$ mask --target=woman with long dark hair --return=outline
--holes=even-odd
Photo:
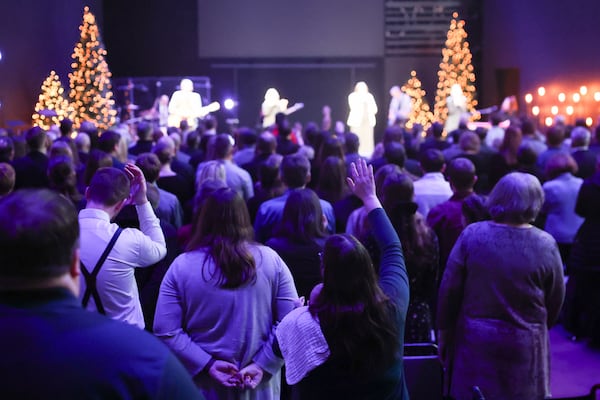
[[[435,307],[435,302],[438,284],[439,256],[438,240],[432,229],[427,226],[422,215],[417,212],[417,205],[414,201],[414,188],[412,180],[407,175],[399,173],[392,173],[384,181],[382,191],[383,206],[401,240],[406,265],[410,282],[410,300],[406,323],[405,342],[410,343],[432,342],[433,318],[432,312]]]
[[[186,252],[175,259],[162,282],[156,311],[154,333],[165,342],[184,364],[207,399],[278,399],[280,390],[280,370],[283,363],[273,352],[274,326],[293,308],[298,298],[290,272],[279,256],[272,249],[252,242],[253,233],[245,203],[240,195],[228,187],[213,192],[203,205]]]
[[[318,196],[310,189],[298,189],[291,192],[285,204],[282,220],[279,231],[266,244],[277,252],[289,267],[295,282],[299,295],[308,299],[311,291],[321,280],[321,274],[319,254],[322,252],[327,235],[325,229],[327,222],[322,211]]]
[[[322,256],[323,284],[313,295],[309,306],[298,308],[286,316],[277,329],[278,345],[286,361],[286,378],[288,383],[294,385],[295,394],[302,399],[403,399],[408,398],[404,377],[402,356],[405,318],[409,299],[408,281],[400,241],[375,194],[375,186],[372,168],[362,160],[352,168],[352,177],[348,182],[352,190],[364,202],[377,244],[381,253],[380,275],[378,280],[368,250],[352,235],[334,235],[327,239]]]

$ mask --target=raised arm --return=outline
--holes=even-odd
[[[382,289],[400,308],[403,313],[407,311],[409,299],[409,282],[399,238],[375,193],[375,186],[372,166],[367,166],[366,162],[362,159],[351,165],[351,177],[346,180],[354,194],[362,200],[367,211],[372,233],[376,241],[381,255],[380,274],[380,285]]]

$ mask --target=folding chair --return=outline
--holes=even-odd
[[[433,400],[442,399],[442,383],[443,373],[441,364],[438,358],[438,352],[436,344],[426,343],[418,343],[414,344],[405,344],[404,351],[404,358],[405,378],[411,400]]]

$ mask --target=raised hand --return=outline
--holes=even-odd
[[[147,192],[146,182],[145,178],[141,170],[135,165],[131,163],[127,163],[125,167],[125,171],[130,181],[130,197],[133,203],[137,205],[145,204],[148,200],[147,199],[146,190]]]
[[[350,171],[351,177],[347,177],[347,182],[350,188],[355,195],[360,198],[368,211],[382,206],[376,196],[374,177],[373,173],[373,169],[371,165],[367,165],[363,159],[359,159],[357,163],[352,163]]]
[[[263,376],[263,371],[261,367],[254,363],[252,363],[239,371],[239,375],[243,382],[243,387],[246,389],[255,389],[259,385],[262,380]]]
[[[211,377],[220,384],[226,387],[238,387],[240,388],[244,386],[242,379],[237,367],[233,364],[226,361],[220,360],[215,360],[208,372]]]

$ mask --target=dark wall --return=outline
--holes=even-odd
[[[282,94],[292,101],[302,101],[314,108],[303,110],[307,118],[318,119],[320,105],[327,103],[337,104],[333,118],[345,119],[346,97],[352,86],[350,69],[337,69],[319,72],[310,69],[268,68],[261,71],[250,69],[239,72],[235,80],[231,69],[214,68],[218,63],[262,63],[265,47],[254,55],[250,44],[244,56],[222,59],[197,57],[201,45],[197,36],[206,28],[216,33],[201,38],[231,51],[232,18],[224,20],[216,15],[201,15],[198,0],[149,0],[107,1],[57,0],[50,2],[24,0],[12,2],[4,1],[0,7],[0,50],[4,56],[0,63],[0,125],[16,118],[29,122],[42,81],[55,68],[66,86],[72,49],[79,36],[78,30],[84,4],[89,4],[101,21],[101,32],[108,50],[109,67],[116,77],[139,76],[210,76],[213,81],[213,99],[220,100],[231,92],[241,100],[239,113],[254,119],[266,86],[272,82],[282,88]],[[521,94],[541,84],[559,80],[586,83],[597,76],[600,54],[596,49],[600,26],[595,20],[600,13],[600,3],[596,0],[580,0],[576,2],[550,2],[543,0],[489,0],[481,2],[481,71],[477,77],[481,107],[498,103],[497,69],[512,68],[519,70]],[[364,76],[378,98],[381,110],[385,108],[388,87],[393,83],[404,83],[411,68],[416,69],[431,98],[434,94],[438,61],[434,57],[426,59],[385,59],[375,35],[383,33],[381,13],[383,0],[363,2],[373,8],[366,12],[363,7],[346,7],[343,0],[322,0],[327,5],[317,9],[317,0],[309,0],[313,13],[323,13],[330,32],[344,32],[350,27],[370,40],[356,44],[356,53],[315,57],[315,53],[293,58],[269,59],[272,63],[313,63],[375,62],[376,68]],[[343,53],[351,51],[352,46],[345,35],[323,37],[324,45],[313,35],[315,31],[310,22],[290,24],[288,33],[302,40],[303,49],[323,49],[338,40]],[[247,16],[252,22],[252,1],[230,12],[237,18]],[[286,21],[291,17],[283,12],[272,16],[278,21]],[[331,16],[332,5],[341,9],[338,19]],[[275,0],[258,0],[259,10]],[[287,2],[291,11],[304,2]],[[311,19],[309,13],[300,17]]]
[[[99,21],[103,16],[95,1],[67,0],[40,1],[36,0],[20,0],[18,1],[2,1],[0,8],[0,47],[3,57],[0,63],[0,100],[3,104],[0,108],[0,126],[6,125],[10,121],[20,120],[30,124],[42,83],[52,70],[56,71],[66,89],[68,85],[68,72],[70,72],[71,55],[75,44],[79,39],[79,32],[78,28],[82,21],[84,5],[89,5]]]
[[[488,1],[483,4],[483,66],[483,73],[480,82],[484,95],[484,103],[493,104],[499,101],[496,80],[496,69],[515,68],[519,70],[521,95],[531,91],[540,85],[549,83],[564,82],[574,86],[594,81],[600,83],[597,72],[600,65],[600,53],[597,49],[597,42],[600,37],[600,25],[597,20],[600,13],[600,2],[596,0],[561,1],[531,0],[524,1],[514,0],[502,1],[498,0]]]

